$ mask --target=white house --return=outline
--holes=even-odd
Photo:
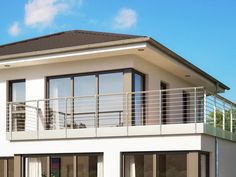
[[[36,38],[0,46],[0,167],[0,177],[231,177],[235,176],[236,150],[236,104],[217,94],[227,91],[229,87],[187,61],[150,37],[75,30]]]

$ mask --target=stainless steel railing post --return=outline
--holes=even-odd
[[[208,123],[207,122],[207,93],[205,88],[204,90],[204,124]]]
[[[37,114],[36,117],[37,124],[36,122],[37,130],[36,129],[37,132],[37,139],[39,139],[39,118],[40,120],[39,113],[39,100],[37,100],[37,104],[36,113]]]
[[[67,130],[68,126],[67,128],[68,124],[67,126],[67,119],[68,109],[68,105],[67,101],[68,103],[68,98],[65,98],[65,114],[64,119],[65,133],[65,138],[67,138],[67,132],[68,134]]]
[[[231,103],[230,114],[230,132],[234,133],[233,132],[233,107]]]
[[[10,136],[10,140],[12,140],[12,128],[13,130],[12,124],[13,120],[12,122],[12,103],[9,103],[9,126]]]
[[[223,116],[222,125],[223,123],[222,127],[223,125],[223,130],[225,130],[225,120],[226,122],[225,117],[225,102],[223,100],[223,106],[222,104],[223,110],[222,109]]]
[[[128,130],[129,126],[129,93],[128,92],[124,95],[126,95],[126,131],[128,137],[129,134]]]

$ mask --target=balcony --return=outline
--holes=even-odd
[[[220,96],[209,93],[202,87],[194,87],[192,88],[184,88],[136,92],[117,94],[112,94],[76,97],[71,97],[51,99],[35,100],[23,102],[11,102],[7,103],[7,139],[11,141],[26,140],[66,139],[73,138],[119,137],[130,136],[166,135],[181,134],[206,134],[236,141],[236,105]]]

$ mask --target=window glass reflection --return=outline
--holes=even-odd
[[[187,177],[187,155],[183,153],[179,154],[158,154],[136,155],[126,155],[124,156],[125,166],[125,173],[124,171],[125,177],[179,177]]]
[[[25,103],[25,80],[18,80],[14,81],[10,81],[10,99],[9,101],[13,102],[12,105],[11,109],[12,111],[12,130],[15,131],[24,131],[25,129],[25,108],[26,110]]]
[[[9,101],[18,102],[24,102],[25,100],[25,81],[18,81],[14,82],[13,80],[12,85],[12,94],[11,92],[12,96],[12,100]]]
[[[132,101],[134,105],[133,106],[132,123],[132,125],[143,125],[144,121],[144,94],[139,92],[144,91],[143,84],[144,86],[143,76],[139,75],[141,74],[133,73],[133,92],[136,92],[134,93],[133,94]]]
[[[61,129],[65,127],[65,119],[67,115],[66,114],[66,110],[68,107],[68,109],[71,108],[71,105],[69,101],[67,103],[67,108],[66,107],[65,97],[70,97],[71,95],[71,86],[70,81],[71,83],[71,78],[66,77],[64,78],[55,78],[49,79],[49,98],[51,99],[48,104],[47,109],[47,128],[51,130],[52,129]]]
[[[76,97],[74,100],[74,128],[85,128],[94,127],[95,123],[94,120],[95,116],[95,112],[96,100],[95,96],[97,92],[97,88],[96,79],[95,75],[90,75],[86,76],[82,76],[76,77],[74,79],[74,96]]]
[[[80,155],[82,156],[78,156],[77,161],[78,167],[77,171],[78,177],[103,177],[103,160],[102,156],[98,155]]]
[[[111,73],[109,74],[100,74],[99,77],[99,126],[101,127],[122,126],[123,124],[123,94],[122,96],[123,90],[123,73]]]

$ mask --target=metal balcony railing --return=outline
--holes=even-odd
[[[236,108],[235,104],[218,95],[209,94],[203,87],[195,87],[193,88],[183,88],[163,90],[159,90],[136,92],[116,94],[96,95],[92,96],[72,97],[37,100],[22,102],[11,102],[7,103],[7,132],[11,133],[20,132],[34,132],[59,130],[84,129],[92,128],[96,129],[108,127],[124,127],[139,126],[159,125],[178,124],[192,124],[203,123],[215,128],[219,128],[225,131],[236,132]]]

